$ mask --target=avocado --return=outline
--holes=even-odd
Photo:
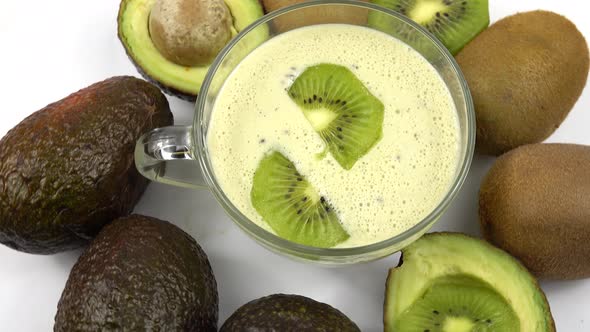
[[[118,36],[128,56],[139,72],[145,78],[160,87],[164,92],[189,101],[195,100],[211,64],[187,66],[175,62],[160,52],[154,43],[150,34],[149,22],[152,10],[159,0],[121,0],[118,16]],[[224,0],[225,4],[231,15],[232,21],[231,34],[232,38],[254,21],[263,16],[263,10],[258,0]],[[263,42],[268,36],[268,30],[265,26],[252,32],[257,36],[248,38],[248,43],[252,43],[252,48]],[[176,0],[179,6],[193,7],[192,0]],[[202,29],[204,35],[206,30],[217,31],[217,29]],[[183,9],[183,13],[189,12]],[[163,8],[162,13],[167,11]]]
[[[479,195],[479,220],[484,238],[518,258],[537,278],[552,279],[577,279],[590,277],[590,167],[590,147],[576,144],[530,144],[514,149],[498,158],[482,183]]]
[[[206,254],[191,236],[169,222],[139,215],[132,215],[114,221],[103,229],[74,265],[58,304],[54,332],[88,331],[217,331],[218,299],[216,282]]]
[[[384,313],[385,331],[516,331],[538,332],[555,331],[555,325],[545,296],[534,277],[515,259],[503,251],[482,240],[456,233],[432,233],[426,235],[402,250],[402,255],[399,266],[390,270],[386,286]]]
[[[121,216],[129,214],[147,186],[148,181],[137,172],[134,162],[134,148],[136,140],[144,133],[156,127],[171,125],[174,121],[166,97],[154,86],[142,80],[131,77],[114,77],[85,88],[32,114],[7,133],[0,141],[0,242],[14,249],[29,253],[48,254],[80,247],[93,238],[104,225]]]
[[[274,294],[254,300],[242,306],[228,318],[221,328],[219,332],[239,332],[246,331],[269,332],[308,331],[337,332],[360,331],[356,324],[338,310],[328,305],[300,295]]]

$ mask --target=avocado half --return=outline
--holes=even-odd
[[[399,266],[390,270],[387,280],[384,311],[384,331],[435,331],[452,332],[475,331],[508,331],[555,332],[555,326],[546,298],[534,277],[515,259],[505,252],[482,240],[457,233],[432,233],[426,235],[403,250]],[[481,317],[473,312],[492,310],[492,317]],[[468,318],[476,314],[477,318]]]
[[[158,86],[162,91],[188,101],[194,101],[199,91],[210,66],[203,66],[189,67],[176,64],[164,57],[158,50],[151,39],[148,24],[151,11],[157,0],[121,0],[118,16],[118,36],[125,49],[128,56],[142,76]],[[223,0],[230,10],[233,20],[232,38],[263,15],[263,10],[258,0]],[[260,34],[254,38],[247,39],[258,44],[256,46],[268,38],[268,31],[264,29],[256,29],[255,33]]]

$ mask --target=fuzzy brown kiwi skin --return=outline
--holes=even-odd
[[[499,155],[521,145],[541,142],[553,133],[560,125],[581,95],[587,80],[589,65],[588,47],[586,41],[574,24],[562,16],[548,11],[534,11],[518,14],[502,19],[485,30],[464,48],[456,58],[468,83],[474,102],[477,124],[477,150],[482,154]]]
[[[520,147],[500,157],[493,166],[482,183],[479,195],[479,220],[483,235],[488,240],[518,258],[539,278],[564,280],[590,277],[590,202],[588,198],[590,194],[590,147],[571,144],[535,144]]]
[[[388,312],[389,308],[388,293],[389,295],[389,281],[403,264],[403,259],[404,251],[402,250],[398,264],[396,267],[389,269],[386,281],[383,317],[384,330],[387,330],[387,326],[394,323],[388,321],[386,313]],[[544,308],[548,332],[556,332],[556,328],[554,320],[552,316],[549,303],[537,280],[531,276],[530,281],[539,292],[543,300],[548,306]],[[460,236],[473,239],[473,237],[464,234],[449,232],[434,232],[423,235],[423,237],[437,237],[449,235]],[[495,250],[503,250],[485,241],[481,241],[483,245]],[[527,268],[516,257],[514,260],[522,269],[527,270]]]
[[[346,10],[344,6],[338,9],[317,7],[307,9],[297,12],[289,14],[289,17],[279,17],[275,20],[274,25],[278,32],[284,32],[300,27],[314,24],[327,23],[345,23],[358,25],[362,25],[366,24],[368,17],[368,10],[362,10],[356,7],[352,12]],[[310,0],[260,0],[263,6],[265,14],[288,6],[305,2]],[[369,2],[369,0],[358,0],[362,2]]]

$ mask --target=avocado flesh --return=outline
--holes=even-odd
[[[151,10],[157,0],[122,0],[119,11],[118,22],[118,35],[128,55],[141,74],[147,79],[156,84],[165,92],[186,100],[194,101],[201,87],[210,66],[203,66],[189,67],[176,64],[165,58],[158,50],[152,41],[150,36],[148,23]],[[263,16],[262,8],[257,0],[224,0],[233,17],[232,37],[259,18]],[[268,29],[260,28],[254,32],[257,36],[247,39],[253,43],[250,50],[257,46],[268,38]]]
[[[460,234],[450,233],[433,233],[426,235],[403,250],[403,262],[399,267],[391,269],[387,281],[384,314],[385,331],[396,331],[401,319],[416,305],[433,286],[444,280],[454,279],[461,282],[462,287],[472,287],[478,283],[489,286],[477,286],[496,295],[510,305],[512,313],[516,315],[520,327],[517,331],[529,331],[533,332],[556,331],[546,298],[535,280],[523,266],[506,253],[483,241]],[[468,326],[468,322],[462,322],[461,326]],[[468,282],[462,280],[473,280]]]

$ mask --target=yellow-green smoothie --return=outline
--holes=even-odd
[[[450,187],[459,163],[460,135],[456,109],[449,91],[442,79],[431,65],[417,52],[405,44],[383,33],[364,27],[339,24],[324,24],[293,30],[275,37],[258,47],[236,67],[222,87],[215,103],[207,138],[207,145],[215,175],[222,189],[235,206],[252,221],[269,231],[274,232],[252,205],[251,196],[254,175],[261,160],[271,151],[279,151],[293,163],[297,169],[332,206],[349,238],[336,247],[353,247],[379,242],[401,233],[418,223],[438,205]],[[337,64],[348,68],[384,106],[382,137],[350,170],[343,169],[329,152],[322,158],[317,157],[325,151],[325,143],[311,125],[299,106],[289,97],[287,91],[295,79],[307,68],[321,63]]]

